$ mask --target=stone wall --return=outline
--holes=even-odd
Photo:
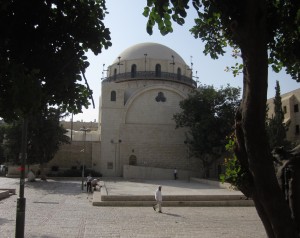
[[[154,179],[169,180],[174,179],[174,169],[167,169],[151,167],[138,166],[124,165],[123,170],[123,177],[126,179]],[[179,170],[177,168],[177,176],[179,180],[187,180],[192,177],[199,177],[198,173],[186,170]]]
[[[60,149],[53,159],[48,163],[47,167],[51,168],[53,166],[58,166],[59,168],[66,169],[70,169],[74,167],[80,168],[83,164],[88,168],[93,168],[97,162],[96,161],[96,157],[100,155],[98,153],[96,148],[100,147],[100,142],[90,142],[88,141],[84,143],[83,141],[74,141],[70,144],[68,144],[62,145]]]

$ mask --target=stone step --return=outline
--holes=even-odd
[[[178,206],[201,207],[224,206],[228,207],[237,206],[239,207],[254,206],[253,201],[246,199],[246,197],[242,195],[167,195],[163,197],[163,206],[175,207]],[[154,196],[146,195],[101,195],[101,192],[93,192],[93,206],[148,206],[153,206],[155,203]]]
[[[0,190],[0,200],[6,198],[10,196],[10,194],[8,190]]]
[[[0,191],[9,191],[10,194],[15,195],[16,193],[16,189],[8,188],[0,188]]]
[[[218,207],[216,206],[223,207],[245,207],[254,206],[253,201],[251,200],[233,200],[221,201],[216,200],[212,201],[163,201],[163,206],[168,207],[178,207],[176,206],[185,207]],[[92,201],[93,206],[117,206],[115,207],[122,206],[130,207],[133,206],[152,206],[156,203],[153,201],[99,201],[93,199],[93,203]]]
[[[237,200],[246,200],[246,197],[242,195],[164,195],[163,197],[163,201],[218,201]],[[101,195],[101,201],[155,201],[153,195]]]

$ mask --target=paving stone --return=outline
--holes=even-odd
[[[81,191],[81,180],[55,179],[49,179],[47,182],[39,181],[32,183],[26,183],[25,191],[26,203],[25,234],[26,238],[94,238],[116,238],[114,237],[123,238],[175,237],[186,238],[231,238],[235,237],[244,238],[267,238],[266,233],[254,207],[163,207],[163,214],[155,213],[151,207],[98,207],[92,206],[92,196]],[[0,178],[0,188],[3,186],[17,189],[17,194],[0,201],[0,233],[1,238],[11,238],[15,237],[16,202],[19,195],[19,180],[12,178]]]

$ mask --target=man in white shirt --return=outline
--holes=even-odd
[[[156,208],[158,207],[159,211],[157,212],[162,213],[162,195],[161,190],[162,186],[160,185],[156,191],[155,193],[155,197],[156,203],[153,207],[153,208],[156,212]]]
[[[93,191],[92,190],[91,182],[93,178],[92,177],[90,173],[87,177],[87,182],[86,180],[87,188],[87,193],[91,192],[90,193]]]

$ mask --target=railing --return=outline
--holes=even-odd
[[[129,72],[125,73],[117,74],[113,76],[105,78],[102,82],[120,82],[134,80],[148,79],[151,80],[162,80],[173,81],[185,84],[191,86],[195,88],[197,87],[197,82],[190,78],[183,75],[179,75],[174,73],[164,72],[156,73],[158,72],[152,71],[138,71],[134,73]]]

